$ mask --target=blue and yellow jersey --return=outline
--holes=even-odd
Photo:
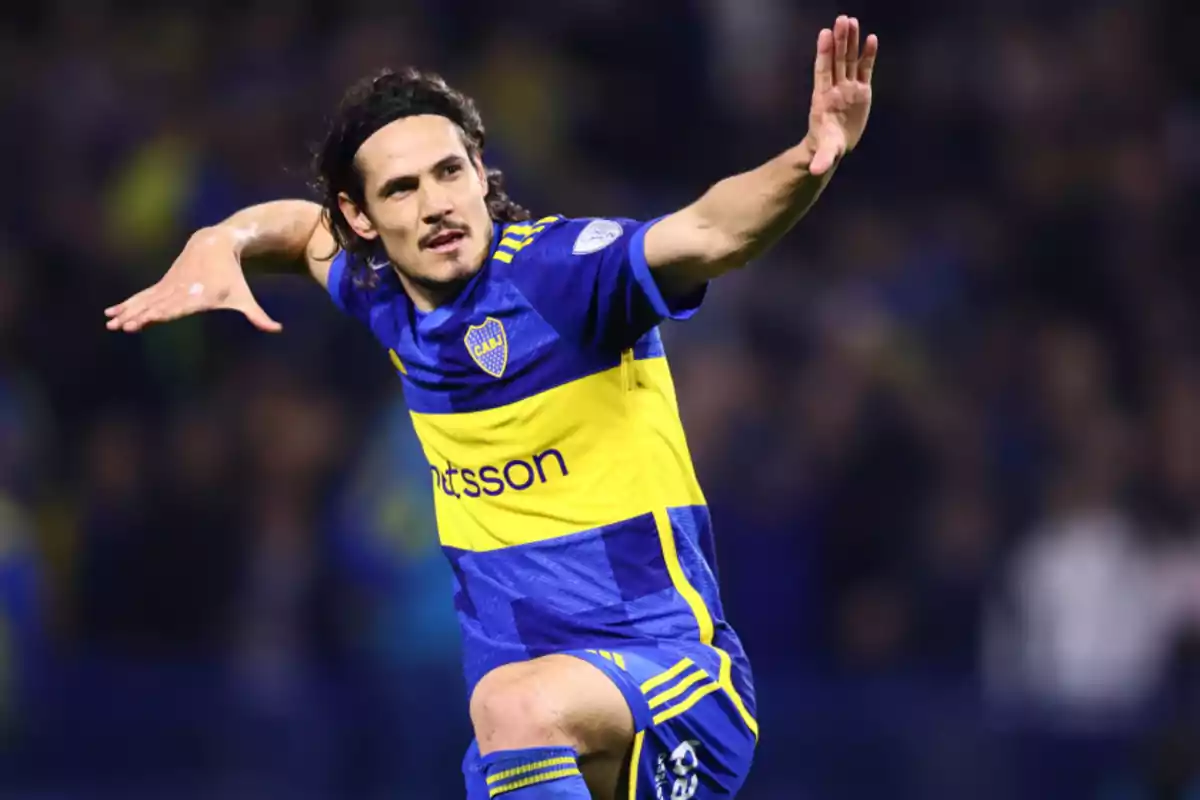
[[[496,666],[566,650],[644,645],[666,648],[703,643],[713,675],[753,715],[749,666],[736,635],[724,619],[715,574],[713,534],[708,510],[691,462],[658,327],[661,320],[691,317],[703,299],[704,288],[686,298],[663,297],[644,257],[644,236],[651,224],[624,219],[545,219],[496,227],[487,262],[453,302],[425,314],[414,308],[391,269],[377,270],[378,284],[368,289],[352,279],[344,252],[331,264],[329,289],[338,306],[370,327],[397,369],[417,434],[428,459],[441,544],[456,579],[455,603],[463,634],[465,670],[470,687]]]

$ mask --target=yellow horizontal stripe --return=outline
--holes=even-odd
[[[618,667],[622,669],[626,669],[626,664],[623,655],[619,653],[614,653],[613,656],[615,662]]]
[[[494,797],[515,790],[524,788],[546,782],[574,776],[581,775],[578,767],[525,777],[509,783],[489,788],[489,796]]]
[[[576,763],[576,759],[569,757],[561,757],[559,758],[549,759],[520,766],[488,777],[487,781],[489,784],[499,782],[520,775],[554,766],[562,766]]]
[[[544,225],[555,221],[559,218],[553,215],[537,220],[536,225]]]
[[[732,681],[732,667],[731,658],[727,652],[715,647],[720,658],[720,674],[719,683],[733,702],[744,722],[757,739],[759,735],[759,727],[757,721],[749,712]]]
[[[649,703],[649,708],[654,709],[669,702],[682,694],[690,687],[704,680],[709,679],[706,673],[698,669],[689,675],[672,688],[652,698]]]
[[[410,415],[429,464],[440,472],[430,473],[441,544],[479,553],[553,539],[648,515],[658,508],[704,505],[704,497],[687,456],[687,446],[674,404],[666,359],[654,358],[636,362],[638,388],[636,399],[623,390],[620,366],[582,378],[501,407],[472,412]],[[631,423],[631,408],[636,406],[637,423]],[[646,535],[652,535],[650,519],[646,519]]]
[[[513,259],[513,255],[511,253],[504,251],[500,251],[498,250],[493,257],[496,260],[501,261],[506,263],[510,263]]]
[[[518,235],[523,236],[531,234],[533,231],[534,226],[531,224],[527,224],[523,225],[512,225],[504,228],[502,232],[505,237],[512,235]]]
[[[694,691],[685,701],[656,715],[652,721],[656,726],[677,716],[684,713],[690,709],[703,698],[721,688],[718,683],[712,683],[703,686]]]
[[[640,688],[643,693],[648,693],[655,688],[671,680],[686,670],[686,669],[694,664],[689,658],[685,658],[669,669],[662,673],[645,681]]]
[[[502,239],[499,246],[504,247],[508,247],[516,251],[519,251],[532,242],[532,239],[528,239],[518,240],[506,237],[507,238]]]

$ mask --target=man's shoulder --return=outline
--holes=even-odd
[[[601,252],[634,231],[638,225],[636,221],[619,217],[570,217],[555,215],[532,221],[504,225],[495,257],[500,262],[511,264],[525,264],[569,261],[583,259]]]
[[[546,234],[566,224],[568,220],[560,215],[551,215],[535,220],[502,223],[493,259],[501,263],[512,264],[519,259],[522,263],[541,250],[536,246],[548,240]]]

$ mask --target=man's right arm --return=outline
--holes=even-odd
[[[279,200],[248,207],[215,225],[195,232],[168,271],[157,283],[107,310],[108,329],[135,332],[150,324],[160,323],[211,310],[228,309],[242,312],[252,324],[265,331],[278,332],[282,327],[267,315],[250,292],[246,274],[309,274],[323,286],[328,284],[331,263],[339,248],[323,220],[322,207],[302,200]]]
[[[322,208],[317,204],[301,200],[277,200],[245,208],[215,226],[197,232],[194,236],[213,238],[232,249],[247,274],[302,274],[306,271],[325,288],[327,284],[330,265],[338,250],[335,240],[323,220]]]

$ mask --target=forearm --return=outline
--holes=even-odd
[[[308,251],[321,220],[322,209],[317,204],[301,200],[277,200],[242,209],[216,225],[197,231],[195,237],[218,241],[233,248],[247,274],[262,273],[304,274],[310,271]]]
[[[695,202],[665,219],[649,231],[646,238],[647,261],[655,271],[656,278],[666,288],[681,291],[747,264],[778,242],[810,209],[828,182],[834,170],[829,170],[819,177],[808,170],[814,151],[807,139],[757,168],[719,181]]]
[[[807,171],[812,155],[811,148],[803,142],[754,170],[724,179],[716,184],[693,205],[699,224],[714,230],[716,246],[709,255],[726,269],[741,266],[760,255],[780,240],[811,208],[830,179],[832,170],[818,177]]]

